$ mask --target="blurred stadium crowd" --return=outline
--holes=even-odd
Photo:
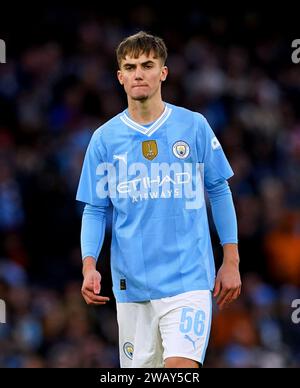
[[[168,7],[134,6],[105,11],[94,7],[84,9],[53,6],[38,10],[39,18],[22,24],[20,14],[18,33],[13,33],[5,22],[1,24],[0,32],[7,45],[7,64],[0,64],[0,296],[7,304],[7,324],[0,324],[0,367],[118,367],[117,323],[114,302],[99,308],[86,307],[81,296],[81,261],[79,241],[82,205],[75,203],[75,194],[84,154],[92,133],[102,123],[126,107],[125,95],[116,80],[115,46],[127,35],[142,29],[163,36],[169,49],[169,78],[162,88],[165,101],[204,113],[221,141],[235,173],[230,182],[237,210],[243,291],[239,300],[222,313],[215,311],[211,339],[207,355],[206,367],[300,367],[300,324],[293,324],[291,302],[300,297],[300,67],[291,62],[291,43],[270,14],[267,21],[259,12],[244,11],[237,16],[206,13],[195,7],[185,10],[174,10],[171,18],[168,14]],[[99,264],[103,280],[103,294],[111,296],[109,260],[110,225],[108,221],[106,239]],[[213,230],[217,266],[221,261],[221,251],[216,234]]]

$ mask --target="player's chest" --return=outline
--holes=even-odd
[[[146,164],[157,163],[192,163],[197,161],[197,152],[195,144],[196,144],[192,131],[177,131],[173,133],[170,131],[163,131],[163,130],[150,136],[146,136],[142,134],[131,133],[126,135],[120,136],[111,143],[108,154],[108,160],[113,163],[122,160],[127,162],[125,163],[142,163]]]

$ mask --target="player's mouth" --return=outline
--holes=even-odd
[[[133,85],[133,88],[139,88],[146,87],[149,85]]]

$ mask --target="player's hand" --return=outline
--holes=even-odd
[[[90,270],[86,272],[84,278],[82,288],[81,290],[83,297],[88,305],[102,305],[109,301],[108,297],[101,296],[99,295],[101,290],[101,276],[99,272],[95,269],[90,269]]]
[[[213,296],[217,298],[217,303],[220,309],[221,310],[233,301],[239,297],[241,290],[241,280],[238,265],[230,263],[223,263],[219,270],[217,275],[214,289]]]

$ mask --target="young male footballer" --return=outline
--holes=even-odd
[[[128,108],[95,130],[86,153],[76,199],[85,203],[82,221],[81,241],[83,264],[83,277],[82,294],[87,304],[100,305],[107,303],[108,298],[100,295],[101,287],[101,275],[95,266],[104,240],[106,211],[110,203],[113,207],[113,223],[111,253],[111,265],[114,295],[117,303],[117,316],[119,328],[120,367],[133,367],[196,368],[203,365],[210,332],[212,313],[212,296],[217,298],[217,303],[221,309],[237,298],[241,292],[236,216],[230,189],[227,181],[233,173],[220,144],[205,118],[199,113],[164,102],[161,95],[161,86],[169,74],[166,66],[167,50],[162,39],[142,31],[123,40],[116,51],[119,68],[117,76],[127,95]],[[204,194],[205,189],[210,201],[213,218],[224,252],[223,264],[216,275]]]

